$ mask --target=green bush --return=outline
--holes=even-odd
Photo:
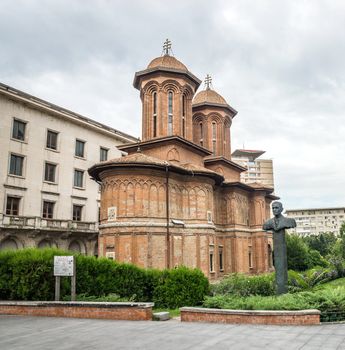
[[[124,300],[139,301],[156,301],[157,306],[168,307],[191,306],[199,304],[203,301],[204,295],[208,293],[209,284],[207,278],[198,270],[194,270],[183,267],[172,270],[166,270],[162,271],[151,269],[146,270],[130,264],[122,264],[108,259],[85,256],[75,253],[76,258],[77,280],[77,294],[92,300],[110,295],[110,299],[119,298]],[[71,255],[72,253],[54,249],[22,249],[24,250],[0,252],[0,298],[4,300],[53,300],[55,292],[55,279],[53,275],[53,261],[55,255]],[[61,298],[68,300],[70,293],[70,277],[61,277]]]
[[[242,297],[231,295],[219,295],[211,297],[206,297],[202,307],[208,308],[229,309],[252,310],[292,310],[317,309],[321,311],[321,321],[340,320],[345,319],[345,287],[334,288],[330,288],[313,291],[301,292],[293,294],[286,294],[278,296],[267,296],[269,297],[257,296]]]
[[[338,271],[333,267],[325,268],[317,267],[303,272],[299,272],[291,270],[288,271],[288,284],[289,292],[297,292],[305,290],[309,290],[315,286],[320,285],[338,278],[339,276]]]
[[[16,252],[5,252],[0,254],[0,265],[7,265],[7,274],[0,274],[0,281],[7,280],[7,295],[4,295],[5,299],[19,300],[51,300],[54,295],[53,259],[53,255],[61,255],[61,251],[52,249],[46,250],[26,249]],[[5,272],[3,268],[1,272]]]
[[[209,291],[209,284],[208,280],[200,270],[196,269],[190,269],[186,267],[180,267],[170,270],[164,270],[159,279],[159,283],[154,290],[153,299],[156,307],[165,307],[174,309],[175,308],[185,306],[193,306],[200,305],[203,301],[205,296]]]
[[[275,294],[274,279],[274,274],[266,274],[251,276],[246,275],[242,274],[232,274],[225,278],[218,283],[211,286],[211,290],[213,294],[220,294],[224,295],[229,294],[240,296],[259,295],[267,296]]]

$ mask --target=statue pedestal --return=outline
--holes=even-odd
[[[288,291],[287,285],[288,285],[287,261],[287,250],[285,238],[285,229],[281,229],[283,230],[275,231],[273,234],[274,259],[275,274],[276,290],[276,295],[287,293]]]

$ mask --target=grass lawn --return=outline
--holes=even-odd
[[[322,284],[319,285],[313,288],[313,290],[328,289],[333,289],[339,287],[345,287],[345,278],[338,278],[338,279]]]

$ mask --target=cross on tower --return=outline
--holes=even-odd
[[[165,55],[169,55],[169,51],[171,50],[171,41],[168,39],[166,39],[165,43],[164,41],[163,50]]]
[[[205,79],[205,83],[206,89],[210,89],[210,86],[212,82],[212,79],[210,75],[208,73]]]

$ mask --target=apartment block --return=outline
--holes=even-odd
[[[0,83],[0,245],[0,249],[31,247],[55,247],[77,251],[90,255],[97,255],[99,208],[100,193],[98,184],[88,176],[87,169],[95,163],[122,156],[116,146],[137,140],[131,136],[73,112]]]
[[[287,216],[295,219],[297,224],[296,228],[288,230],[292,233],[296,233],[300,235],[317,235],[326,232],[331,232],[338,236],[341,225],[345,222],[345,207],[337,207],[333,208],[301,209],[290,209],[285,211]]]
[[[259,159],[259,157],[265,153],[265,151],[255,150],[236,149],[232,154],[232,160],[243,166],[247,168],[247,171],[241,173],[241,181],[245,183],[261,183],[269,187],[274,188],[273,165],[273,161],[270,159]]]

